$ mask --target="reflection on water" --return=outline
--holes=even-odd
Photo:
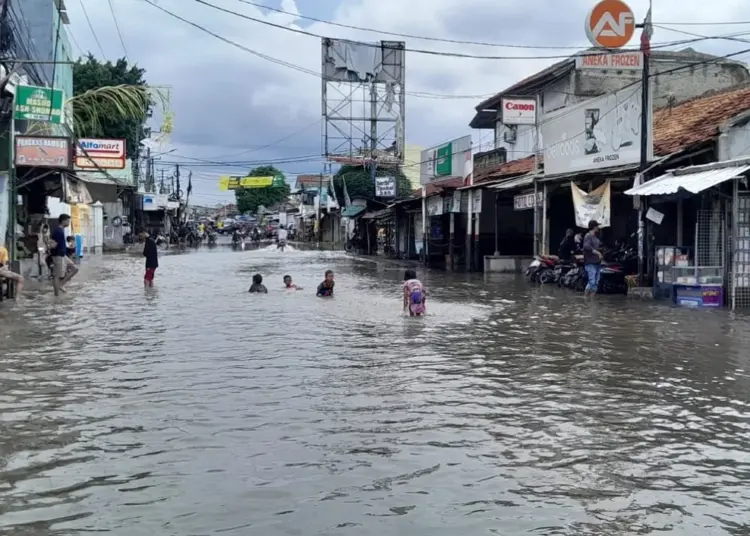
[[[750,534],[750,458],[748,325],[721,312],[687,311],[613,298],[586,305],[575,295],[555,289],[531,289],[517,278],[430,274],[423,278],[431,292],[427,318],[403,317],[399,293],[403,270],[333,254],[269,249],[164,255],[153,290],[142,288],[142,258],[110,258],[70,287],[71,294],[55,301],[48,292],[33,293],[24,305],[0,307],[0,340],[4,341],[0,369],[0,530],[11,535],[81,534],[94,531],[122,535],[264,534],[269,535],[401,534],[438,535],[474,534],[607,535],[663,533],[685,535]],[[333,300],[314,299],[314,290],[328,268],[336,271],[337,295]],[[248,295],[251,275],[262,272],[269,295]],[[304,291],[283,291],[282,276],[289,273]]]

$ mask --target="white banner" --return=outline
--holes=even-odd
[[[602,227],[610,227],[610,190],[610,180],[590,193],[586,193],[571,182],[571,190],[575,216],[577,226],[583,228],[587,229],[590,221],[594,220]]]
[[[536,206],[543,206],[543,191],[537,191],[535,196],[534,192],[527,193],[514,196],[514,210],[523,210],[534,209],[535,207],[534,199],[536,198]]]

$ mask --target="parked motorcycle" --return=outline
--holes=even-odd
[[[552,273],[555,265],[559,259],[557,256],[537,255],[526,270],[526,276],[530,282],[537,283],[547,283],[551,281]]]

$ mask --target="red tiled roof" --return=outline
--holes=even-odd
[[[687,149],[696,145],[709,141],[719,134],[719,129],[722,125],[733,117],[750,109],[750,85],[706,94],[675,106],[662,108],[654,112],[654,151],[656,156],[664,156]]]
[[[484,170],[484,173],[479,174],[475,174],[474,180],[474,184],[478,184],[484,182],[501,178],[510,177],[521,175],[531,172],[534,168],[534,156],[532,155],[525,158],[507,162],[491,170]]]

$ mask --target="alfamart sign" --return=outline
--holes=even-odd
[[[76,148],[76,160],[75,164],[77,168],[88,169],[124,169],[126,157],[126,141],[123,139],[93,139],[83,138],[78,140]]]

